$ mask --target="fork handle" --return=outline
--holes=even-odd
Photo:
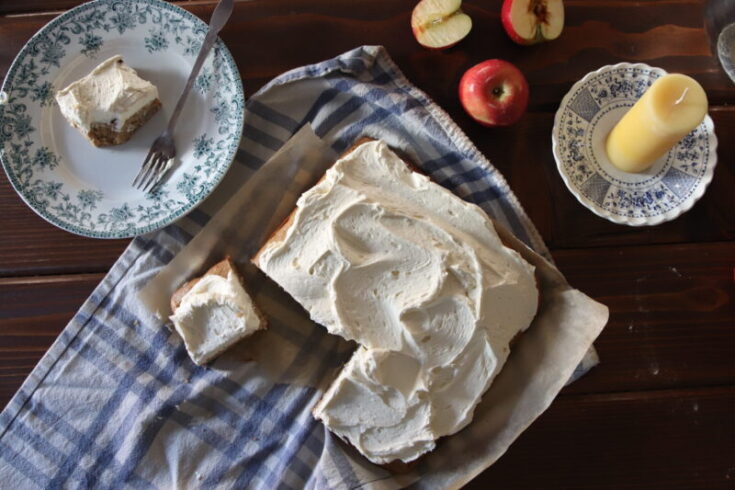
[[[169,120],[166,130],[169,134],[172,134],[180,114],[185,104],[186,100],[206,58],[217,40],[217,36],[228,20],[233,10],[234,4],[234,0],[220,0],[213,13],[209,24],[209,28],[182,93]]]

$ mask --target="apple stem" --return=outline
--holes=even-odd
[[[503,93],[503,91],[502,87],[498,86],[497,86],[492,89],[492,93],[494,96],[499,98]]]

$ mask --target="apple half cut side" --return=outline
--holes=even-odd
[[[422,46],[434,49],[443,49],[454,45],[467,36],[472,27],[471,18],[460,10],[462,0],[422,0],[417,4],[412,13],[411,20],[411,26],[415,37]]]
[[[519,44],[528,45],[555,39],[561,34],[564,26],[564,8],[562,0],[505,0],[501,12],[501,17],[504,28],[512,40]]]

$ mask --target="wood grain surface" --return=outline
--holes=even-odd
[[[284,70],[329,58],[362,44],[383,44],[406,76],[443,107],[502,173],[540,231],[558,265],[571,284],[611,307],[611,320],[596,344],[603,362],[581,380],[566,388],[545,414],[525,432],[500,461],[473,481],[468,488],[677,488],[735,488],[735,286],[735,137],[735,88],[711,56],[702,18],[703,0],[566,0],[566,27],[560,40],[532,47],[516,46],[504,34],[498,17],[502,0],[464,0],[463,7],[475,24],[468,38],[447,51],[426,51],[414,41],[409,25],[413,1],[375,0],[238,0],[231,20],[221,35],[239,66],[247,97]],[[706,89],[719,142],[717,170],[707,193],[689,212],[674,221],[654,227],[636,228],[612,224],[587,211],[570,194],[559,177],[551,151],[551,127],[560,99],[577,79],[600,66],[624,61],[641,62],[694,76]],[[126,246],[127,240],[91,240],[58,230],[34,214],[16,195],[4,175],[0,177],[0,227],[0,406],[4,406],[55,338]],[[489,57],[512,61],[526,74],[531,88],[530,111],[512,128],[490,129],[475,125],[463,111],[457,97],[457,84],[464,70]],[[74,0],[7,0],[0,3],[0,77],[4,76],[24,42],[57,14],[43,13],[80,4]],[[214,1],[176,2],[208,21]]]
[[[63,11],[79,5],[85,2],[78,0],[2,0],[0,3],[0,15],[4,15],[14,16],[51,12]],[[180,0],[169,2],[185,7],[200,4],[212,4],[213,0]],[[237,1],[249,1],[247,0],[234,0]]]
[[[704,84],[712,103],[735,100],[735,86],[725,77],[713,58],[704,52],[708,47],[701,20],[701,1],[650,1],[646,3],[597,1],[567,2],[567,28],[559,41],[529,48],[514,45],[502,31],[497,14],[501,2],[465,2],[478,27],[458,46],[444,52],[425,51],[415,42],[409,28],[410,8],[398,1],[373,0],[368,8],[361,2],[317,2],[297,0],[273,0],[237,3],[233,17],[222,33],[240,68],[247,95],[281,72],[304,64],[320,61],[362,44],[384,44],[405,74],[444,108],[507,179],[551,249],[561,248],[732,240],[735,235],[735,210],[730,189],[735,187],[735,171],[721,155],[735,155],[735,141],[727,136],[735,130],[735,109],[714,104],[711,111],[720,145],[718,152],[725,164],[718,165],[713,183],[705,196],[690,212],[676,220],[656,227],[634,228],[611,223],[581,208],[559,178],[552,155],[550,134],[557,103],[575,80],[604,64],[627,60],[614,48],[595,50],[580,41],[575,52],[559,59],[558,44],[570,37],[573,26],[591,18],[606,20],[608,26],[624,33],[637,32],[639,37],[629,41],[632,50],[647,53],[640,61],[690,74]],[[0,276],[34,274],[38,266],[43,273],[95,272],[106,270],[124,248],[124,243],[72,237],[37,218],[16,195],[5,178],[0,183],[0,203],[7,214],[6,231],[15,239],[0,242],[0,256],[9,258],[0,267]],[[531,83],[532,109],[516,126],[491,130],[473,123],[463,111],[456,95],[458,81],[465,68],[488,57],[501,57],[519,64]],[[35,15],[20,17],[0,17],[0,31],[4,35],[0,51],[0,75],[6,72],[19,48],[54,15]],[[678,44],[663,40],[654,31],[655,19],[669,19],[671,30],[683,26],[694,31],[699,50],[682,51]],[[183,3],[194,13],[207,20],[212,7],[208,5]],[[74,248],[84,245],[92,256],[75,262]],[[619,46],[601,32],[592,37],[611,46]],[[293,39],[313,39],[299,49],[292,49]],[[39,247],[39,238],[49,237]],[[588,59],[585,53],[597,53]]]
[[[732,489],[735,478],[735,438],[731,437],[735,429],[731,407],[735,406],[735,387],[718,387],[682,390],[560,397],[551,406],[510,448],[500,460],[466,487],[473,490],[488,489],[630,489],[646,490],[653,489],[681,490],[704,489]]]
[[[102,278],[104,274],[76,274],[72,276],[52,276],[28,278],[0,278],[0,404],[4,407],[29,373]]]

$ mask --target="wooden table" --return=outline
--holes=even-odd
[[[247,96],[284,70],[329,58],[362,44],[383,44],[406,76],[444,108],[503,174],[540,231],[569,282],[610,307],[611,320],[596,344],[603,363],[562,393],[547,412],[524,433],[503,458],[474,481],[470,488],[735,488],[735,212],[735,107],[735,87],[719,69],[703,29],[703,2],[696,0],[567,0],[566,25],[560,40],[532,47],[515,46],[504,33],[499,17],[502,0],[465,0],[464,9],[473,19],[474,31],[457,46],[444,52],[425,51],[412,37],[409,22],[413,1],[363,0],[257,0],[237,3],[232,19],[221,35],[239,64]],[[567,190],[557,172],[551,151],[552,119],[561,98],[575,81],[600,66],[625,61],[642,62],[694,76],[707,89],[719,142],[719,164],[707,193],[686,215],[658,227],[634,228],[611,224],[582,207]],[[2,174],[0,186],[0,406],[4,406],[89,293],[126,246],[127,240],[92,240],[71,235],[46,223],[23,204]],[[529,112],[515,127],[500,129],[480,128],[462,111],[456,88],[463,70],[482,60],[497,57],[512,61],[526,74],[532,90]],[[73,0],[5,0],[0,5],[0,73],[3,77],[22,45],[60,10],[81,3]],[[180,3],[207,21],[214,1]]]

